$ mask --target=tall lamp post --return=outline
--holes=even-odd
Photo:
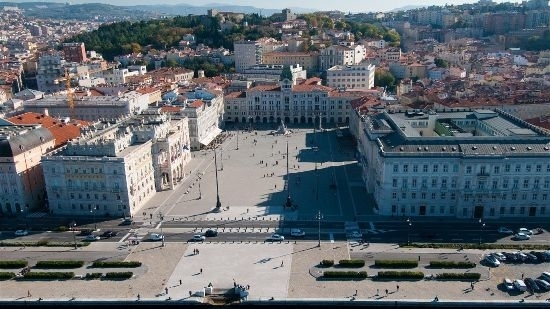
[[[316,214],[316,218],[318,221],[318,247],[322,246],[321,245],[321,229],[320,231],[321,223],[322,218],[323,220],[323,216],[320,211],[319,209],[317,216]]]
[[[406,221],[407,221],[408,229],[407,244],[408,245],[410,245],[410,234],[412,226],[412,223],[409,217]]]
[[[77,249],[77,246],[75,234],[76,222],[73,220],[70,224],[71,230],[72,228],[73,236],[74,248]]]
[[[240,130],[237,126],[237,139],[236,150],[239,150],[239,130]]]
[[[479,242],[480,246],[482,242],[482,232],[485,225],[484,221],[483,223],[481,217],[478,222],[479,222],[480,226]]]
[[[288,146],[288,142],[287,140],[286,147],[286,164],[287,174],[286,178],[287,194],[287,199],[285,205],[287,208],[291,208],[293,203],[291,197],[290,192],[289,165]]]
[[[165,237],[163,233],[163,228],[162,226],[164,217],[163,216],[162,212],[159,212],[158,217],[159,215],[160,223],[161,234],[162,240],[161,238],[162,243],[162,247],[166,246],[165,245]]]
[[[216,185],[217,199],[215,209],[217,212],[221,211],[221,204],[219,196],[219,191],[218,178],[217,159],[216,148],[214,148],[215,169]]]
[[[90,211],[93,215],[94,227],[94,231],[97,231],[97,227],[96,214],[96,207],[94,206]]]
[[[199,196],[198,199],[201,199],[202,197],[201,188],[201,184],[200,186],[201,182],[201,178],[199,176],[198,181]]]

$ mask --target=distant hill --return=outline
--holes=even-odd
[[[129,6],[132,8],[145,11],[152,12],[159,14],[172,16],[175,15],[181,15],[185,16],[190,14],[193,15],[206,15],[208,9],[215,9],[224,12],[229,12],[249,14],[256,13],[265,16],[270,16],[277,13],[281,13],[281,9],[271,9],[259,8],[251,6],[244,6],[215,3],[197,6],[187,4],[165,5],[167,4],[154,5],[143,5]],[[292,7],[291,11],[298,14],[305,13],[314,12],[314,9]]]

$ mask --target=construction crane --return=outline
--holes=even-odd
[[[79,73],[70,73],[70,68],[66,67],[64,70],[64,76],[55,80],[54,83],[58,84],[59,82],[63,82],[65,83],[65,87],[67,94],[67,101],[70,111],[70,118],[73,119],[74,117],[74,92],[71,86],[71,79],[74,77],[79,77],[85,74],[91,74],[102,71],[101,69],[97,70],[92,70],[87,72]]]

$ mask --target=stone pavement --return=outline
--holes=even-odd
[[[28,301],[42,298],[44,302],[58,300],[107,300],[136,301],[138,293],[141,300],[178,301],[203,302],[202,297],[188,295],[190,290],[194,294],[210,284],[215,288],[231,288],[234,282],[241,285],[250,285],[248,301],[264,301],[272,298],[276,301],[307,300],[341,301],[350,300],[370,302],[399,301],[432,302],[436,295],[443,302],[449,301],[514,302],[523,301],[533,303],[546,301],[548,293],[531,296],[527,294],[511,295],[497,288],[503,277],[493,275],[487,270],[472,291],[469,282],[439,281],[374,281],[370,279],[355,281],[328,281],[315,278],[315,266],[323,259],[337,260],[350,258],[350,244],[346,242],[322,243],[321,248],[317,247],[317,242],[249,243],[181,243],[167,242],[165,247],[155,242],[142,242],[136,246],[126,246],[121,243],[98,242],[84,248],[61,250],[57,248],[0,248],[3,259],[28,258],[32,264],[38,260],[69,259],[82,259],[90,262],[98,259],[140,261],[144,264],[133,271],[136,275],[133,279],[121,281],[96,280],[38,281],[1,281],[0,301]],[[449,253],[449,250],[419,249],[400,248],[392,244],[371,244],[364,253],[411,253],[417,255]],[[75,270],[76,275],[84,275],[95,270],[85,267]],[[477,250],[463,250],[469,255],[481,257],[484,252]],[[365,269],[371,277],[378,271],[366,265]],[[193,254],[193,249],[199,249],[199,255]],[[27,298],[27,291],[33,295]],[[426,274],[431,270],[422,269]]]

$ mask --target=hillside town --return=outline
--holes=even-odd
[[[381,38],[356,38],[350,31],[310,24],[289,9],[281,9],[280,21],[271,24],[281,38],[263,37],[256,40],[236,40],[231,49],[198,44],[193,34],[182,35],[179,46],[119,55],[108,60],[82,42],[65,42],[69,37],[99,28],[101,22],[31,20],[17,7],[3,7],[0,11],[0,167],[0,216],[17,216],[37,211],[63,215],[95,215],[130,217],[142,212],[143,205],[158,192],[173,189],[190,171],[187,166],[195,151],[209,147],[225,131],[253,126],[274,129],[280,125],[331,128],[349,127],[358,143],[357,158],[363,170],[365,187],[379,205],[379,214],[435,215],[463,217],[548,216],[544,203],[550,192],[550,165],[536,162],[550,157],[550,125],[550,50],[532,51],[516,47],[522,38],[547,35],[550,28],[550,9],[546,0],[530,0],[511,8],[488,0],[481,0],[465,9],[451,6],[416,9],[404,12],[349,14],[337,11],[324,12],[334,25],[348,19],[377,23],[399,34],[399,45]],[[231,72],[213,76],[177,65],[198,58],[232,67]],[[211,10],[206,14],[220,19],[221,31],[243,25],[243,13]],[[479,163],[473,169],[454,153],[476,157]],[[499,193],[461,192],[471,186],[483,190],[487,188],[500,189]],[[514,163],[490,163],[490,156],[509,156]],[[379,74],[393,77],[395,85],[376,84]],[[472,173],[484,178],[472,180],[462,174],[463,164]],[[420,161],[425,155],[439,156],[428,166]],[[526,193],[506,194],[508,187],[521,187]],[[411,172],[435,173],[438,177],[410,176]],[[515,172],[502,182],[499,175]],[[531,194],[532,188],[540,188],[544,193]],[[419,193],[402,190],[418,187]],[[440,188],[452,188],[446,195]],[[520,199],[526,205],[516,206]]]

